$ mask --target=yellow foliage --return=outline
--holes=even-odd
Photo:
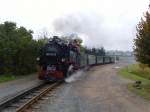
[[[148,64],[146,64],[140,63],[139,66],[143,71],[147,68],[148,68]]]

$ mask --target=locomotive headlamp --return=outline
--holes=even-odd
[[[39,61],[40,59],[40,57],[38,57],[37,56],[36,61]]]
[[[61,61],[64,62],[65,60],[63,57]]]

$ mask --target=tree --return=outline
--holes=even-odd
[[[104,47],[100,47],[102,48],[98,49],[98,55],[103,56],[105,56],[106,52],[105,54],[105,50]]]
[[[6,22],[0,24],[0,74],[27,74],[32,72],[36,70],[36,58],[38,55],[40,45],[41,46],[42,46],[41,42],[37,41],[32,38],[32,33],[34,33],[30,30],[28,30],[24,27],[17,27],[15,22]]]
[[[12,22],[5,22],[4,24],[0,24],[0,51],[1,67],[2,68],[0,72],[0,73],[7,72],[5,71],[10,72],[11,72],[13,68],[12,66],[13,64],[13,58],[16,53],[16,49],[15,49],[17,44],[15,44],[16,38],[15,32],[16,28],[16,24]]]
[[[144,16],[145,17],[140,19],[142,20],[138,23],[136,30],[137,30],[136,38],[134,40],[134,51],[137,61],[138,61],[144,64],[148,64],[150,68],[150,12],[148,11],[147,11]]]

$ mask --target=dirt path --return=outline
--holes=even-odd
[[[79,80],[69,84],[66,84],[61,87],[54,92],[53,97],[51,97],[42,104],[38,104],[41,108],[37,111],[48,112],[150,112],[150,103],[128,91],[126,87],[127,82],[129,81],[120,78],[117,74],[117,69],[114,67],[119,65],[107,65],[105,66],[101,66],[92,68],[92,69],[82,76],[83,77]]]

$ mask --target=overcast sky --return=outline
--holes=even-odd
[[[83,41],[86,46],[94,47],[98,47],[103,46],[107,49],[120,50],[132,50],[133,43],[133,39],[135,36],[136,31],[135,30],[136,25],[139,21],[145,11],[148,10],[149,0],[0,0],[0,23],[7,21],[11,21],[15,22],[20,26],[24,26],[29,29],[32,29],[34,32],[35,38],[39,31],[40,32],[44,31],[48,31],[50,35],[57,34],[62,35],[66,34],[75,33],[79,34]]]

